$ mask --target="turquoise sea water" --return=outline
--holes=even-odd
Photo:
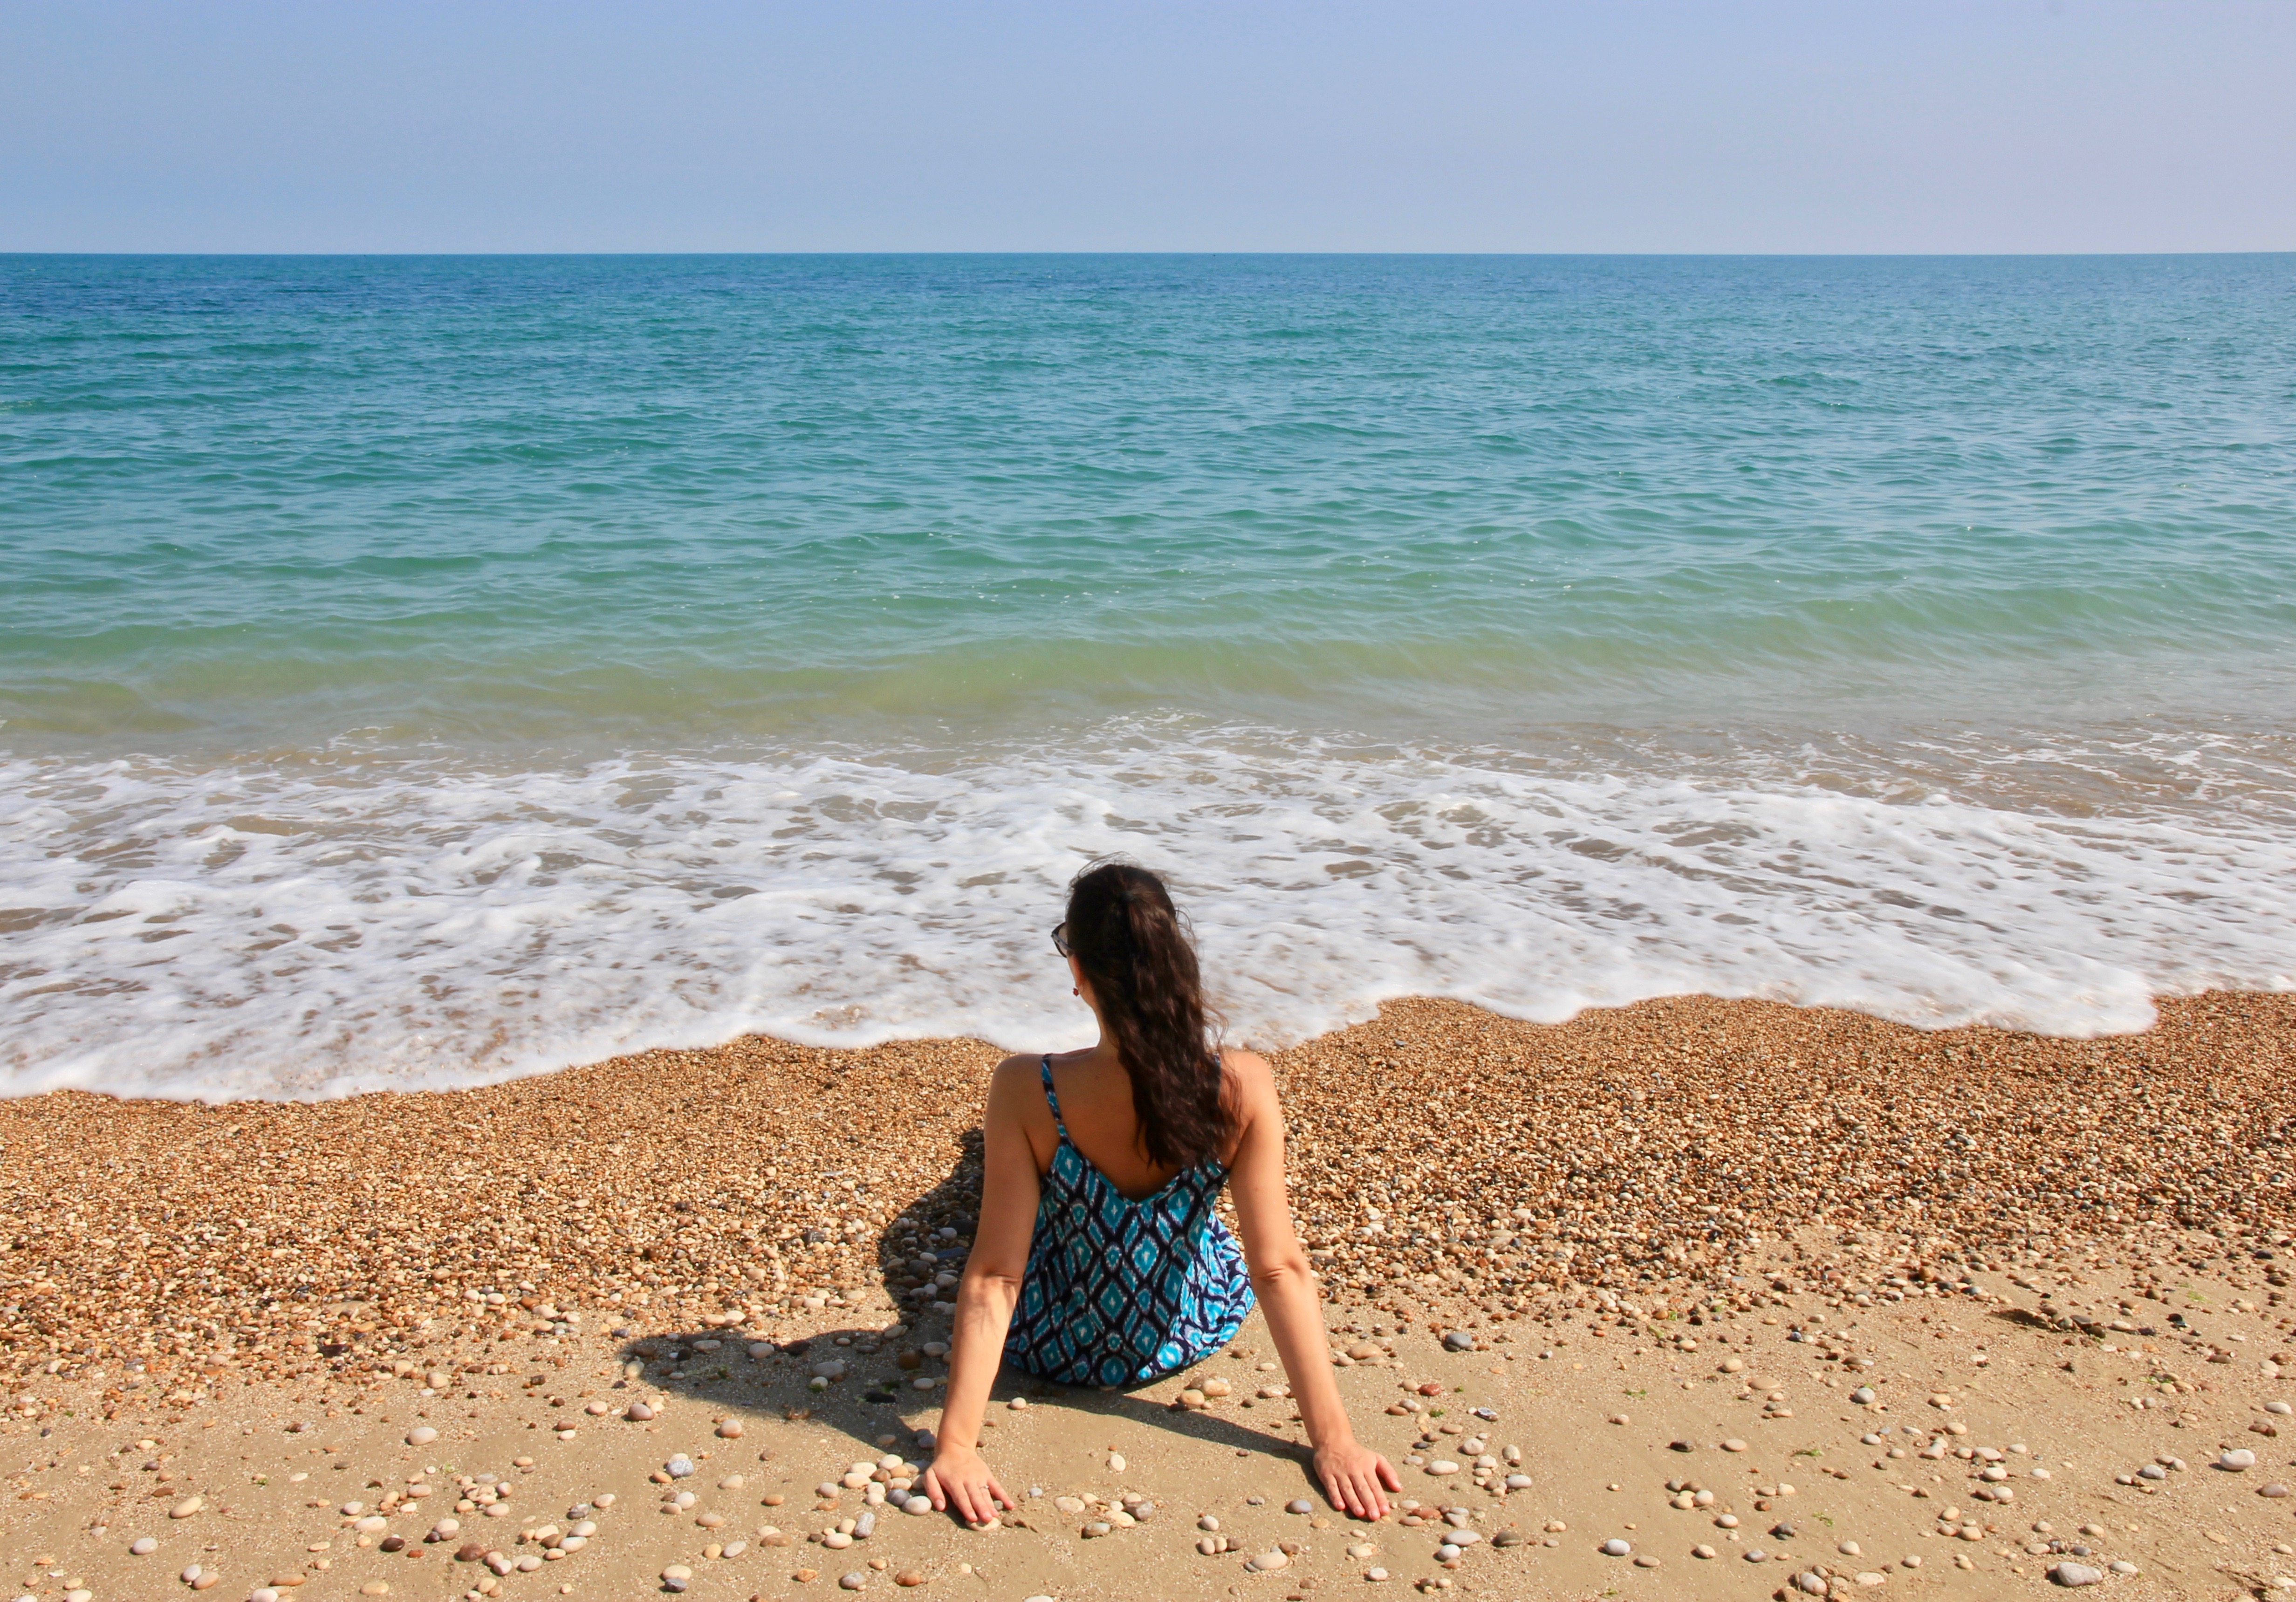
[[[1531,1018],[1683,989],[1841,1003],[1928,1024],[1979,1018],[2076,1034],[2140,1026],[2162,990],[2296,983],[2296,258],[1847,259],[1136,257],[0,258],[0,1071],[9,1081],[214,1096],[469,1081],[748,1028],[832,1041],[964,1031],[1020,1045],[1070,1041],[1078,1025],[1045,937],[1068,872],[1109,849],[1171,870],[1190,900],[1240,1035],[1276,1042],[1360,1016],[1386,994],[1449,993]]]

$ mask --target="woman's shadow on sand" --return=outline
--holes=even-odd
[[[754,1336],[725,1328],[683,1329],[632,1338],[622,1356],[646,1364],[644,1378],[619,1382],[634,1402],[645,1385],[705,1402],[723,1419],[800,1423],[845,1434],[852,1443],[853,1461],[822,1465],[832,1482],[861,1459],[895,1453],[919,1465],[929,1461],[947,1372],[945,1356],[925,1353],[926,1345],[947,1343],[950,1299],[968,1251],[980,1199],[980,1133],[976,1128],[964,1135],[959,1157],[944,1178],[902,1209],[876,1241],[877,1270],[899,1313],[828,1329],[757,1354]],[[1017,1397],[1082,1414],[1148,1426],[1212,1450],[1291,1459],[1313,1479],[1308,1451],[1300,1443],[1207,1411],[1183,1410],[1133,1390],[1065,1386],[1019,1370],[1006,1363],[992,1388],[990,1423]],[[898,1318],[905,1333],[887,1339],[884,1329]],[[996,1451],[992,1430],[985,1450]]]

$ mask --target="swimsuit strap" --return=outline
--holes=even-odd
[[[1042,1059],[1040,1070],[1044,1091],[1051,1110],[1054,1118],[1059,1137],[1065,1141],[1068,1138],[1054,1084],[1049,1054],[1046,1054]]]

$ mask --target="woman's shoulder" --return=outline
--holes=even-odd
[[[1046,1057],[1040,1053],[1015,1053],[1004,1058],[992,1072],[990,1091],[992,1101],[1001,1091],[1007,1094],[1023,1088],[1034,1091],[1041,1084]]]
[[[1049,1140],[1054,1124],[1043,1087],[1043,1054],[1018,1053],[1006,1058],[994,1069],[986,1100],[988,1120],[1007,1129],[1017,1125]]]
[[[1276,1097],[1271,1067],[1259,1055],[1246,1049],[1221,1047],[1220,1053],[1224,1076],[1230,1093],[1241,1107],[1248,1108],[1275,1103]]]
[[[1255,1052],[1246,1049],[1224,1046],[1218,1050],[1223,1065],[1230,1073],[1241,1075],[1250,1075],[1264,1079],[1272,1079],[1272,1071],[1264,1058]]]

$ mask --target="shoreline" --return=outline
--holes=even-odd
[[[70,1091],[0,1105],[0,1243],[10,1373],[0,1449],[20,1458],[0,1531],[29,1597],[144,1597],[176,1583],[228,1597],[620,1598],[666,1589],[724,1602],[898,1589],[972,1598],[1285,1596],[1404,1581],[1419,1594],[1738,1598],[1883,1587],[1972,1598],[2079,1563],[2136,1598],[2185,1598],[2292,1570],[2278,1381],[2294,1345],[2284,1127],[2296,1118],[2296,996],[2217,993],[2169,1001],[2147,1034],[2070,1042],[1972,1028],[1930,1034],[1857,1015],[1682,997],[1534,1026],[1439,1000],[1391,1002],[1377,1019],[1274,1055],[1292,1126],[1294,1208],[1325,1287],[1332,1355],[1357,1434],[1401,1468],[1405,1501],[1379,1526],[1351,1525],[1316,1502],[1299,1423],[1257,1314],[1226,1353],[1132,1393],[1074,1392],[1000,1376],[988,1448],[1021,1507],[989,1532],[901,1511],[936,1423],[948,1304],[978,1175],[974,1117],[995,1048],[945,1040],[840,1053],[753,1038],[701,1052],[653,1052],[500,1085],[301,1103],[129,1103]]]
[[[2073,1041],[1976,1027],[1926,1032],[1847,1011],[1688,996],[1587,1011],[1562,1026],[1519,1023],[1457,1001],[1390,1001],[1376,1018],[1272,1054],[1291,1122],[1294,1214],[1326,1279],[1345,1295],[1426,1274],[1524,1300],[1578,1287],[1726,1284],[1767,1239],[1816,1223],[1933,1239],[1952,1255],[2070,1230],[2109,1238],[2161,1226],[2269,1233],[2296,1220],[2283,1121],[2296,1113],[2296,995],[2217,991],[2164,1001],[2145,1034]],[[797,1315],[800,1297],[898,1283],[882,1229],[899,1215],[948,1228],[978,1183],[965,1145],[996,1049],[976,1040],[921,1040],[857,1050],[809,1048],[754,1035],[702,1050],[654,1050],[494,1085],[299,1102],[176,1103],[59,1091],[0,1103],[0,1233],[11,1238],[0,1346],[8,1368],[96,1362],[150,1344],[149,1359],[273,1375],[312,1366],[284,1310],[331,1306],[340,1370],[455,1314],[469,1291],[668,1312]],[[1367,1238],[1363,1197],[1386,1182],[1390,1219]],[[1462,1211],[1474,1212],[1479,1240],[1454,1237]],[[2180,1144],[2141,1139],[2158,1119]],[[1495,1220],[1518,1245],[1492,1246]]]

